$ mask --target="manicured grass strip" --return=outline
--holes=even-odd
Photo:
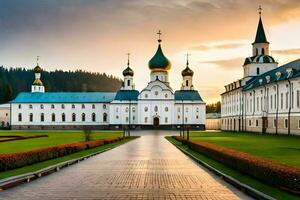
[[[0,173],[0,179],[8,178],[9,177],[27,173],[32,172],[34,172],[50,166],[56,164],[66,161],[70,160],[84,156],[101,151],[108,148],[113,148],[130,141],[136,138],[137,137],[130,137],[116,142],[107,144],[94,148],[82,151],[75,153],[62,157],[42,162],[16,169],[3,172]]]
[[[300,168],[300,161],[299,157],[300,153],[300,137],[298,136],[279,135],[265,134],[264,135],[256,133],[236,132],[219,131],[219,132],[197,132],[190,132],[190,141],[202,141],[211,143],[239,151],[247,153],[271,160],[277,161],[288,165]]]
[[[68,144],[76,142],[84,141],[85,137],[83,131],[53,131],[17,131],[11,130],[13,131],[0,131],[0,135],[7,135],[14,136],[19,135],[21,136],[48,135],[48,137],[42,138],[36,138],[28,140],[21,140],[6,142],[2,142],[0,146],[0,154],[13,153],[24,151],[37,149],[65,144]],[[91,138],[93,140],[108,138],[117,137],[122,137],[122,131],[92,131]]]
[[[234,178],[242,183],[247,185],[274,198],[278,199],[287,200],[299,200],[300,198],[295,195],[290,194],[268,185],[261,182],[237,171],[230,168],[222,164],[197,152],[190,149],[189,149],[187,145],[184,145],[180,142],[174,139],[170,136],[166,137],[166,139],[167,139],[174,144],[180,148],[183,149],[202,161],[225,174]]]

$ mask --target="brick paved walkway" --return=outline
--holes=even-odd
[[[206,170],[199,166],[179,151],[162,136],[166,132],[158,131],[141,131],[134,134],[143,134],[142,137],[126,144],[77,164],[69,167],[58,172],[26,184],[4,191],[0,193],[0,199],[20,199],[24,200],[49,199],[151,199],[206,199],[221,200],[250,199]]]

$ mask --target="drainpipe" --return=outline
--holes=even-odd
[[[266,97],[267,92],[266,85],[264,85],[264,91],[265,89],[264,94],[264,101],[263,112],[262,110],[263,113],[261,114],[264,114],[265,111],[267,120],[268,122],[268,106],[266,106],[267,104],[266,103],[266,99],[268,103],[267,95]],[[265,116],[261,116],[263,117]],[[264,125],[266,125],[265,123]],[[264,128],[263,126],[262,128]]]
[[[277,103],[276,108],[276,128],[275,126],[276,130],[275,134],[277,135],[278,133],[278,117],[279,103],[279,96],[278,83],[276,79],[276,91],[277,95],[276,93],[277,97],[277,98],[276,102],[277,100],[276,105]]]
[[[289,78],[287,79],[289,84],[289,88],[290,92],[289,90],[290,95],[288,96],[290,96],[289,100],[290,100],[289,104],[288,119],[288,135],[290,135],[290,118],[291,110],[291,106],[292,100],[291,102],[292,98],[292,91],[291,82]]]

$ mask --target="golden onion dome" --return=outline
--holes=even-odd
[[[134,75],[134,71],[128,66],[123,72],[123,76],[133,76]]]
[[[42,68],[38,65],[34,68],[34,73],[41,73],[42,72]]]
[[[181,75],[182,73],[182,76],[193,76],[194,73],[193,70],[191,70],[188,66],[182,71]]]

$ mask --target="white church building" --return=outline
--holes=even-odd
[[[252,56],[246,58],[243,65],[244,77],[225,86],[225,91],[221,96],[221,129],[233,131],[247,131],[280,134],[296,134],[300,135],[300,59],[278,67],[276,60],[269,54],[269,42],[267,41],[260,12],[259,21],[255,40],[252,44]]]
[[[189,67],[188,59],[185,69],[181,73],[183,78],[181,89],[174,92],[169,82],[169,72],[171,68],[171,62],[164,56],[161,46],[161,39],[159,39],[158,49],[149,62],[150,80],[147,86],[140,92],[135,90],[134,79],[134,72],[130,67],[129,59],[126,68],[123,72],[124,80],[123,88],[116,92],[50,92],[46,91],[41,78],[42,69],[38,65],[34,68],[35,76],[31,92],[21,92],[11,103],[11,110],[10,121],[12,129],[83,129],[88,127],[92,129],[120,129],[126,126],[139,129],[157,128],[162,129],[175,129],[187,125],[193,129],[197,129],[201,130],[205,129],[205,120],[206,104],[202,99],[198,91],[194,89],[193,82],[193,77],[194,73]]]

